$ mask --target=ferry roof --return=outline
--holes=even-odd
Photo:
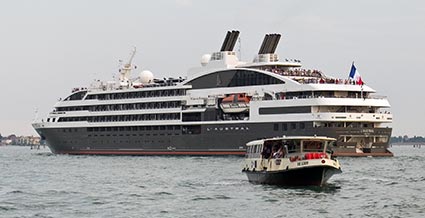
[[[246,144],[247,146],[251,146],[259,144],[263,144],[265,141],[284,140],[310,140],[329,141],[337,141],[335,140],[337,139],[324,136],[280,136],[282,137],[277,137],[264,139],[251,141]]]

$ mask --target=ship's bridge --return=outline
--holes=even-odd
[[[281,84],[285,84],[285,80],[277,74],[256,69],[248,69],[244,68],[240,69],[235,68],[233,69],[229,69],[217,70],[199,75],[198,77],[192,78],[185,83],[185,85],[192,85],[193,89],[217,88],[224,87],[230,87],[249,86],[268,85]]]

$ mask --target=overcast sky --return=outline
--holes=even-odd
[[[147,69],[153,72],[155,77],[184,76],[189,68],[199,65],[201,55],[219,50],[227,30],[237,29],[241,31],[241,57],[246,61],[251,61],[257,52],[265,33],[282,33],[282,38],[276,52],[282,57],[301,59],[305,68],[319,69],[331,76],[347,79],[352,60],[354,61],[364,81],[381,95],[388,96],[394,117],[393,135],[425,135],[425,99],[424,95],[425,79],[425,1],[417,0],[407,1],[371,0],[343,1],[302,1],[298,0],[254,1],[246,0],[236,1],[222,0],[206,1],[178,0],[158,1],[122,0],[116,1],[94,0],[26,0],[0,0],[0,102],[0,134],[37,135],[31,126],[37,107],[40,117],[45,117],[57,100],[68,95],[73,87],[87,86],[95,79],[110,80],[117,72],[119,59],[127,59],[133,46],[139,49],[133,62],[142,70]]]

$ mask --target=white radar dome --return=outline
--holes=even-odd
[[[154,77],[152,72],[147,70],[145,70],[140,73],[140,77],[139,78],[141,83],[145,84],[153,82]]]
[[[209,62],[211,58],[211,55],[209,54],[204,54],[201,59],[201,64],[202,66],[206,66]]]

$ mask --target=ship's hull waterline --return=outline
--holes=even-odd
[[[200,125],[201,132],[194,134],[183,134],[181,128],[172,129],[166,128],[163,130],[139,130],[142,128],[132,128],[126,131],[100,131],[96,132],[90,131],[86,127],[72,128],[54,128],[34,127],[37,131],[46,141],[51,151],[58,154],[79,154],[102,155],[245,155],[245,144],[252,140],[280,136],[325,135],[331,137],[338,138],[342,135],[354,135],[358,137],[366,137],[372,130],[375,134],[391,137],[391,128],[374,128],[367,131],[363,128],[319,128],[307,127],[303,130],[277,131],[273,129],[276,123],[241,123],[239,124],[206,124]],[[333,148],[334,156],[392,156],[393,154],[386,149],[387,144],[380,144],[380,147],[374,147],[366,149],[364,153],[353,147],[347,146],[343,143],[337,141],[337,146]]]

